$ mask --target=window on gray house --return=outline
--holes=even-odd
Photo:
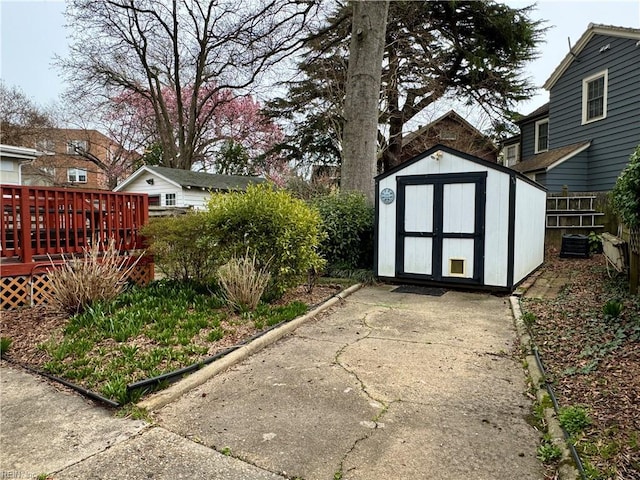
[[[583,86],[582,124],[606,118],[607,104],[608,69],[588,77],[583,80]]]
[[[510,145],[505,148],[505,154],[506,166],[510,167],[514,165],[518,162],[518,153],[519,143],[514,145]]]
[[[604,110],[604,76],[587,83],[587,120],[591,120],[597,117],[602,117]]]
[[[549,131],[548,130],[548,119],[547,119],[536,122],[535,127],[536,128],[535,135],[535,153],[543,152],[548,150]]]
[[[176,206],[176,194],[174,193],[167,193],[165,196],[165,206]]]

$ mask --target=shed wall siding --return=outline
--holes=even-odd
[[[508,214],[509,210],[509,174],[491,169],[444,152],[439,161],[429,156],[404,168],[396,174],[379,180],[379,190],[390,187],[397,195],[397,185],[396,178],[400,176],[443,174],[487,171],[486,191],[487,195],[485,225],[484,280],[483,284],[492,286],[507,287]],[[378,198],[378,276],[395,277],[396,231],[397,200],[389,205],[385,205]]]
[[[536,268],[542,264],[544,259],[544,242],[546,215],[546,193],[520,179],[516,179],[516,204],[514,238],[514,283],[520,282]]]
[[[378,243],[377,247],[378,255],[377,264],[378,276],[389,277],[395,277],[396,232],[396,213],[397,199],[392,203],[387,205],[381,202],[378,197]],[[379,192],[386,188],[390,188],[397,194],[396,176],[392,176],[382,179],[379,183]]]
[[[640,88],[640,48],[636,48],[636,40],[596,35],[582,51],[550,91],[550,149],[586,140],[593,140],[590,148],[588,165],[583,162],[573,162],[566,166],[564,173],[575,177],[580,176],[579,170],[588,166],[589,181],[582,190],[591,191],[611,190],[621,170],[625,167],[634,148],[640,141]],[[606,69],[608,70],[608,93],[606,118],[582,125],[582,79]],[[600,49],[608,44],[610,48],[600,54]],[[574,171],[568,172],[571,167]]]
[[[489,170],[487,181],[487,195],[485,237],[484,285],[507,287],[508,251],[509,207],[509,189],[510,177],[507,173]]]

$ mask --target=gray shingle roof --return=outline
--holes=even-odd
[[[581,142],[550,150],[546,152],[537,154],[532,157],[529,157],[514,165],[511,168],[521,173],[527,173],[541,170],[545,170],[557,162],[563,159],[567,160],[577,153],[581,149],[590,145],[590,140]]]
[[[213,174],[202,172],[196,172],[178,169],[156,166],[147,166],[148,169],[162,176],[179,184],[184,188],[194,187],[197,188],[204,188],[214,190],[245,190],[249,184],[256,184],[266,182],[264,178],[252,176],[226,175],[222,174]]]
[[[529,114],[521,118],[514,123],[520,124],[526,121],[536,118],[536,117],[548,115],[550,103],[547,102]]]

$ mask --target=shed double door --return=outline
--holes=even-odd
[[[402,278],[451,283],[478,284],[483,283],[484,263],[484,237],[486,194],[486,172],[443,174],[397,177],[398,191],[396,237],[396,276]]]

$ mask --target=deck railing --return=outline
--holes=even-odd
[[[2,258],[13,258],[23,263],[29,263],[39,256],[79,253],[96,242],[106,246],[110,238],[115,238],[117,246],[122,250],[130,251],[143,248],[143,242],[139,230],[148,221],[148,198],[146,194],[118,193],[106,191],[7,185],[0,185],[2,196],[1,201],[2,221],[0,227],[0,245]]]

